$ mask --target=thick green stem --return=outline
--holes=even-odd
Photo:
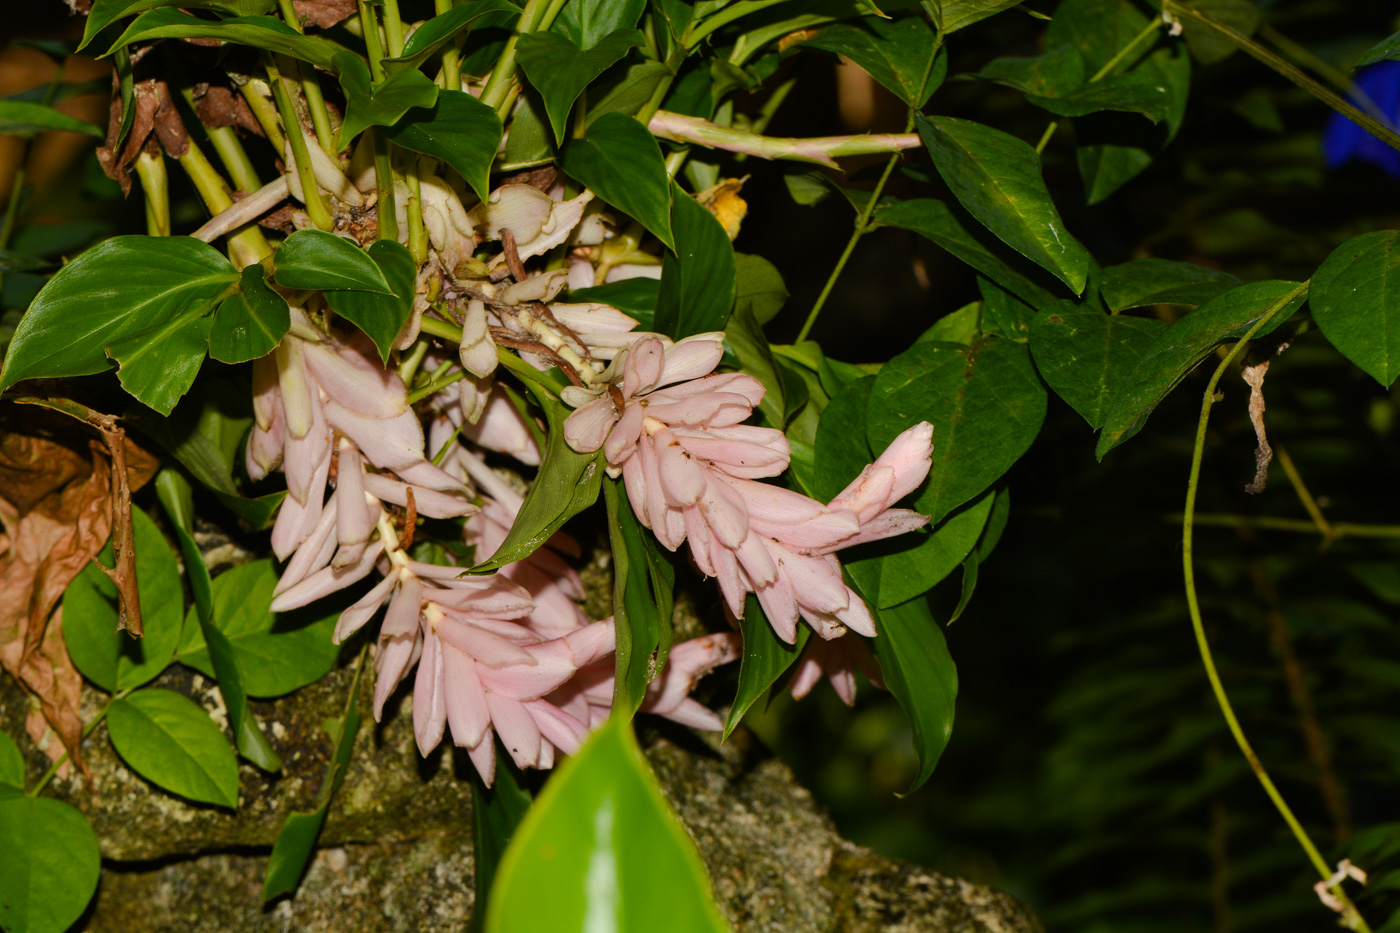
[[[216,215],[232,206],[233,201],[227,184],[209,162],[195,141],[190,139],[186,153],[178,159],[212,216]],[[271,247],[260,229],[255,225],[249,224],[230,234],[228,240],[230,257],[238,267],[242,268],[260,261],[272,252]]]
[[[449,372],[435,372],[433,379],[419,389],[415,390],[408,395],[408,402],[412,404],[432,396],[442,389],[455,383],[466,377],[467,373],[464,369],[456,368]],[[446,370],[450,367],[442,367]]]
[[[534,31],[536,17],[539,16],[541,0],[528,0],[517,23],[516,29],[507,42],[481,93],[480,100],[494,108],[499,116],[504,117],[503,108],[507,101],[508,93],[514,82],[516,66],[516,53],[519,36]]]
[[[1188,610],[1197,644],[1210,686],[1233,737],[1256,777],[1313,866],[1323,879],[1331,878],[1331,870],[1274,783],[1246,737],[1223,686],[1206,635],[1195,582],[1193,536],[1195,520],[1195,508],[1208,425],[1219,382],[1226,371],[1240,356],[1251,339],[1295,300],[1306,293],[1309,283],[1304,282],[1265,313],[1245,335],[1238,340],[1213,373],[1206,387],[1194,443],[1182,525],[1182,563]],[[1370,929],[1338,882],[1329,888],[1342,904],[1342,923],[1351,929],[1369,933]]]
[[[239,88],[269,142],[280,157],[286,150],[286,137],[282,130],[275,106],[269,99],[273,94],[269,85],[260,79],[250,78],[242,83]]]
[[[1197,513],[1193,523],[1200,527],[1244,528],[1310,534],[1321,533],[1316,523],[1310,520],[1294,519],[1272,516],[1255,516],[1215,513]],[[1346,537],[1367,538],[1400,538],[1400,525],[1335,522],[1329,524],[1332,540]],[[1172,514],[1164,517],[1165,521],[1178,524],[1183,520],[1182,514]]]
[[[383,6],[383,19],[387,49],[389,57],[397,58],[402,55],[404,44],[403,24],[399,11],[398,0],[382,0]]]
[[[171,232],[168,178],[163,154],[143,151],[138,154],[135,167],[143,192],[148,236],[169,236]]]
[[[313,223],[322,231],[333,230],[334,222],[321,197],[304,135],[290,93],[271,55],[265,55],[265,65],[269,76],[269,80],[287,138],[290,143],[308,214]]]
[[[313,66],[299,62],[296,66],[300,82],[308,107],[319,145],[329,156],[335,157],[335,138],[321,88]],[[303,25],[295,11],[292,0],[278,0],[280,9],[287,24],[300,33],[304,32]]]
[[[779,3],[786,2],[786,0],[740,0],[706,18],[700,23],[691,27],[681,39],[687,49],[693,48],[701,41],[716,31],[743,17]]]
[[[379,26],[374,16],[372,6],[365,0],[358,0],[358,11],[367,53],[372,80],[377,83],[386,79],[382,63],[384,55]]]
[[[396,203],[388,142],[371,129],[370,132],[374,155],[377,196],[378,239],[398,241],[398,233]]]
[[[649,118],[648,127],[654,135],[673,141],[750,155],[767,160],[784,159],[812,163],[835,168],[837,157],[890,153],[919,147],[923,143],[918,135],[909,131],[899,134],[868,134],[806,138],[766,137],[750,131],[721,126],[702,119],[664,111],[657,111]],[[912,121],[906,125],[912,129]]]
[[[461,81],[459,53],[455,42],[448,42],[442,54],[443,82],[444,88],[450,90],[461,90]],[[453,8],[453,0],[435,0],[435,11],[439,16],[448,12]]]
[[[409,200],[407,205],[408,233],[408,247],[416,262],[421,266],[428,258],[428,239],[426,234],[422,212],[422,202],[419,161],[416,155],[410,152],[403,151],[406,162],[404,175],[409,192]]]
[[[236,131],[231,126],[211,127],[205,126],[204,128],[211,145],[217,153],[235,188],[246,193],[250,193],[259,189],[262,183]],[[192,110],[195,109],[192,89],[187,86],[181,89],[181,95]]]
[[[435,318],[431,318],[424,315],[421,321],[419,332],[447,340],[455,344],[460,344],[462,337],[462,328],[445,321]]]

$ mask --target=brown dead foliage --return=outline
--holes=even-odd
[[[247,102],[242,96],[225,87],[200,83],[194,88],[195,111],[200,121],[209,128],[233,126],[257,136],[264,136],[263,131]]]
[[[127,137],[119,144],[120,128],[124,117],[118,77],[113,73],[113,93],[106,141],[96,152],[106,174],[122,185],[123,193],[129,195],[131,187],[130,167],[143,150],[155,154],[162,150],[177,159],[188,151],[188,133],[173,102],[168,85],[162,80],[152,78],[136,81],[133,90],[133,121]]]
[[[293,5],[296,15],[305,25],[320,28],[327,28],[341,22],[357,12],[356,0],[293,0]]]

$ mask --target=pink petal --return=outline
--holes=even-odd
[[[257,427],[265,431],[269,430],[274,420],[282,417],[282,401],[278,383],[279,379],[277,365],[273,356],[269,355],[253,360],[252,371],[253,407]]]
[[[536,661],[528,652],[507,640],[480,627],[447,617],[435,623],[436,632],[443,641],[468,655],[481,664],[494,669],[512,665],[535,665]]]
[[[708,731],[722,731],[725,724],[724,719],[698,702],[690,698],[686,698],[669,712],[663,714],[666,718],[693,729]]]
[[[614,465],[621,464],[632,454],[641,432],[646,413],[642,404],[630,403],[624,409],[619,419],[608,435],[603,447],[605,456],[608,462]]]
[[[499,734],[505,747],[519,768],[531,768],[539,765],[541,733],[532,716],[519,701],[487,692],[486,697],[494,728]]]
[[[723,355],[724,334],[720,332],[710,332],[688,336],[666,350],[664,369],[654,384],[662,386],[694,380],[707,375],[718,365]]]
[[[656,449],[663,493],[668,504],[674,507],[683,507],[695,504],[704,492],[706,485],[706,473],[669,431],[662,428],[653,438]]]
[[[495,744],[493,731],[488,729],[483,738],[478,744],[469,747],[468,754],[487,788],[491,787],[494,779],[495,761]]]
[[[395,469],[425,460],[423,431],[417,415],[410,409],[393,418],[377,419],[366,417],[332,399],[325,404],[326,419],[330,425],[351,438],[371,463],[382,469]]]
[[[798,603],[790,580],[784,576],[780,576],[770,584],[756,588],[755,593],[767,619],[779,638],[790,645],[796,642],[796,624],[799,617]]]
[[[597,451],[603,444],[617,417],[612,400],[606,396],[601,396],[573,412],[566,420],[564,426],[565,438],[571,448],[581,453],[591,453]]]
[[[803,699],[820,680],[823,673],[820,663],[814,659],[813,649],[827,642],[810,642],[802,658],[796,663],[793,675],[789,683],[789,690],[794,699],[799,700]]]
[[[929,516],[910,510],[898,509],[887,509],[863,525],[856,535],[840,540],[839,544],[824,546],[823,551],[830,551],[854,546],[859,544],[895,536],[919,529],[928,524]]]
[[[343,347],[336,350],[324,344],[314,345],[305,346],[304,358],[310,374],[331,399],[362,417],[378,420],[392,418],[405,412],[408,403],[406,389],[396,373],[385,369],[377,360],[372,362],[351,348]]]
[[[628,352],[623,368],[623,381],[621,389],[624,400],[630,401],[635,396],[656,386],[662,374],[666,352],[660,339],[655,335],[649,335],[639,340]]]
[[[746,503],[725,482],[716,482],[716,478],[724,478],[719,474],[711,474],[704,494],[699,501],[700,508],[716,539],[730,549],[739,547],[749,532]]]
[[[574,754],[587,736],[588,730],[586,725],[575,717],[544,700],[537,699],[524,702],[524,707],[530,713],[543,737],[566,754]]]
[[[303,355],[304,340],[292,337],[282,341],[274,351],[273,355],[277,368],[279,386],[288,432],[291,438],[304,438],[312,425],[312,402],[318,399],[318,392],[310,385]]]
[[[377,722],[381,720],[384,704],[402,680],[406,672],[413,662],[417,639],[412,636],[400,636],[393,638],[381,638],[379,642],[375,662],[377,674],[373,702],[374,715]]]
[[[337,531],[339,543],[343,545],[356,543],[366,540],[374,529],[378,514],[378,508],[371,512],[365,498],[363,461],[357,448],[351,443],[342,439],[337,456],[337,484],[335,494],[336,511],[338,516]]]
[[[778,567],[773,557],[769,552],[765,541],[759,535],[749,534],[735,551],[736,556],[752,584],[757,587],[764,587],[779,578]]]
[[[855,593],[851,591],[849,608],[833,613],[838,619],[852,630],[867,637],[876,637],[876,631],[873,616],[863,600]]]
[[[332,639],[334,644],[339,644],[369,621],[390,595],[398,581],[398,571],[393,571],[367,593],[343,612],[339,618]]]
[[[322,511],[321,517],[312,533],[297,549],[274,589],[274,597],[328,564],[335,549],[336,542],[333,533],[336,527],[337,506],[333,499]]]
[[[487,733],[490,722],[490,715],[484,690],[477,675],[477,667],[472,659],[449,644],[440,643],[444,669],[446,717],[455,743],[460,746],[475,747]]]
[[[390,600],[381,632],[381,637],[387,636],[410,635],[418,630],[423,598],[423,589],[421,581],[414,574],[401,572],[399,585]]]
[[[413,694],[413,720],[416,742],[421,755],[426,756],[441,742],[447,717],[444,693],[444,663],[438,640],[430,630],[425,636],[422,656],[419,661]]]
[[[415,486],[413,490],[416,511],[421,515],[436,518],[451,518],[471,514],[476,508],[460,496],[443,493]],[[376,498],[403,507],[407,506],[409,486],[381,474],[364,474],[364,490]]]
[[[382,549],[382,542],[377,542],[368,549],[358,562],[342,570],[330,566],[316,572],[273,599],[270,608],[272,612],[283,612],[306,605],[325,596],[338,591],[365,577],[372,569]]]

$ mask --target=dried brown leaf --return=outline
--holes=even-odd
[[[355,14],[357,7],[355,0],[293,0],[293,5],[296,15],[305,25],[320,28],[327,28],[335,25]]]

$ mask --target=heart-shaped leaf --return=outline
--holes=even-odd
[[[1323,333],[1341,353],[1384,386],[1389,387],[1400,377],[1400,248],[1397,231],[1377,231],[1352,238],[1333,251],[1311,279],[1310,300],[1313,316]]]
[[[587,86],[636,46],[644,44],[645,39],[640,31],[628,27],[611,33],[586,50],[575,45],[562,35],[536,32],[520,36],[517,48],[518,61],[530,83],[540,95],[556,142],[563,143],[568,116],[574,102]]]
[[[1137,365],[1166,324],[1158,320],[1106,314],[1081,308],[1069,301],[1061,301],[1043,308],[1032,324],[1030,347],[1039,371],[1051,388],[1095,429],[1102,427],[1115,392]]]
[[[603,115],[590,124],[583,138],[570,140],[560,153],[560,166],[605,201],[633,217],[674,252],[676,246],[672,231],[672,186],[659,145],[648,129],[631,116],[615,112]]]
[[[96,889],[100,873],[100,853],[96,835],[84,816],[76,809],[58,800],[28,797],[20,789],[0,784],[0,849],[6,870],[0,872],[0,926],[11,933],[63,933],[82,915]]]
[[[271,352],[290,328],[290,317],[287,301],[266,284],[266,267],[254,263],[241,271],[239,292],[223,301],[215,311],[208,339],[209,356],[222,362],[233,364],[260,358]]]
[[[442,90],[432,108],[412,108],[396,124],[380,131],[398,146],[440,159],[461,174],[480,199],[485,200],[489,194],[489,171],[503,134],[502,125],[493,108],[464,91]]]

